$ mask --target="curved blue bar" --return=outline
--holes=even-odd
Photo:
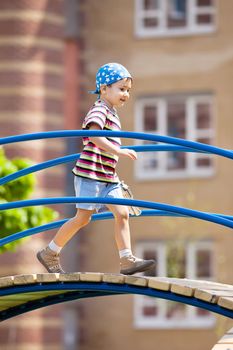
[[[23,169],[11,174],[1,178],[0,181],[0,185],[2,185],[21,177],[47,168],[52,167],[56,165],[60,165],[66,163],[77,160],[81,154],[77,153],[79,154],[74,154],[49,160]]]
[[[16,306],[8,310],[4,310],[0,311],[0,322],[14,316],[43,307],[67,301],[100,296],[115,295],[134,294],[143,295],[172,301],[182,303],[207,310],[233,319],[233,311],[223,308],[216,304],[197,299],[193,296],[189,297],[177,294],[170,291],[163,291],[146,287],[142,287],[126,284],[117,284],[101,282],[96,283],[90,282],[55,282],[47,284],[40,283],[33,285],[11,286],[0,291],[0,296],[4,297],[4,296],[23,293],[31,293],[49,291],[64,291],[63,294],[45,297],[22,305]]]
[[[21,170],[1,178],[0,181],[0,185],[2,185],[21,177],[41,170],[58,165],[59,165],[70,162],[75,161],[80,157],[80,153],[75,153],[77,154],[72,154],[70,155],[57,158],[43,162]],[[129,148],[134,150],[137,152],[162,151],[183,152],[188,152],[207,153],[205,152],[199,151],[184,147],[177,146],[171,145],[138,145],[136,146],[124,146],[121,148]]]
[[[157,209],[184,215],[212,222],[231,228],[233,228],[233,223],[231,220],[211,214],[181,207],[160,203],[129,199],[112,198],[80,197],[79,198],[73,197],[62,197],[58,198],[47,198],[27,200],[4,203],[0,204],[0,210],[4,210],[23,207],[32,206],[52,204],[61,204],[68,203],[72,204],[77,203],[90,203],[111,204],[132,206],[145,207],[151,209]]]
[[[173,137],[158,135],[141,133],[135,132],[113,131],[97,131],[93,130],[89,131],[83,130],[63,130],[59,131],[53,131],[20,135],[11,136],[0,139],[0,145],[7,144],[24,141],[53,138],[70,137],[85,137],[89,136],[96,137],[113,137],[127,138],[159,142],[177,145],[215,154],[228,158],[233,159],[233,151],[220,148],[213,146],[192,141],[185,140]]]
[[[10,235],[1,239],[0,240],[0,247],[17,240],[23,238],[39,233],[60,227],[61,226],[70,219],[67,219],[69,218],[61,220],[52,222],[48,224],[43,225],[32,228],[19,232]],[[187,216],[180,214],[168,212],[161,210],[142,210],[140,216],[130,216],[135,218],[144,217],[159,216],[180,217],[184,217],[188,218]],[[113,214],[110,212],[103,212],[105,213],[93,214],[92,217],[92,221],[97,221],[109,219],[113,219]],[[213,214],[213,215],[227,219],[233,221],[233,216],[224,215],[220,214]]]

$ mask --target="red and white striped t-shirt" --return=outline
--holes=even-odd
[[[111,183],[118,183],[119,179],[117,175],[115,170],[118,159],[118,156],[114,155],[103,150],[99,148],[93,143],[89,139],[88,137],[83,137],[83,143],[84,147],[79,159],[73,169],[73,173],[78,176],[99,181]],[[97,100],[86,116],[82,125],[82,129],[88,129],[91,123],[98,124],[102,130],[106,130],[117,131],[121,130],[121,126],[119,118],[115,109],[108,107],[105,102],[101,100]],[[108,140],[118,147],[122,146],[120,138],[112,137],[107,137]]]

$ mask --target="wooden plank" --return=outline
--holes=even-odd
[[[18,275],[14,276],[14,285],[21,285],[28,284],[32,284],[37,282],[37,275],[35,274],[24,274],[26,275],[21,274],[23,275]]]
[[[176,284],[183,285],[196,289],[215,290],[232,290],[233,292],[233,286],[231,285],[223,284],[215,282],[202,280],[195,280],[174,278],[166,278],[160,277],[163,279],[167,280],[172,284]]]
[[[220,297],[218,301],[218,305],[225,308],[229,310],[233,310],[233,297]]]
[[[103,277],[103,282],[118,284],[124,284],[125,282],[125,275],[119,274],[120,275],[112,274],[104,274]]]
[[[45,273],[41,274],[37,274],[37,275],[36,279],[38,283],[52,282],[56,282],[59,281],[60,274],[58,273]]]
[[[4,277],[1,277],[0,280],[0,288],[8,287],[13,285],[14,283],[14,276],[8,276]]]
[[[194,288],[189,286],[172,283],[171,287],[171,291],[174,293],[185,296],[192,297],[194,294],[195,290]]]
[[[148,283],[148,287],[153,288],[151,289],[156,289],[164,291],[169,291],[171,286],[170,282],[161,278],[149,278]]]
[[[214,350],[233,350],[233,343],[232,345],[230,344],[217,344],[211,349]]]
[[[216,304],[221,296],[226,297],[233,297],[233,291],[217,290],[211,290],[197,289],[195,292],[194,296],[198,299],[201,300],[211,303]]]
[[[87,282],[102,282],[103,273],[97,273],[83,272],[85,273],[80,273],[80,281]]]
[[[148,284],[148,279],[144,278],[145,277],[135,276],[125,276],[125,283],[131,285],[146,287]]]
[[[59,281],[64,282],[75,282],[80,281],[80,273],[78,272],[74,273],[71,273],[59,274]]]
[[[226,334],[217,342],[220,344],[233,344],[233,334]]]

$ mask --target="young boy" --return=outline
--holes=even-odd
[[[119,157],[126,157],[132,160],[137,160],[137,153],[131,149],[120,149],[121,139],[114,137],[83,137],[84,148],[73,170],[75,191],[77,197],[99,197],[122,198],[122,192],[119,181],[120,182],[115,170],[117,162]],[[109,63],[101,67],[98,71],[96,77],[96,90],[91,92],[99,95],[99,98],[92,107],[86,116],[83,123],[83,129],[94,130],[108,130],[117,131],[121,130],[121,126],[119,118],[117,114],[116,107],[121,107],[128,101],[132,84],[132,77],[125,67],[117,63]],[[77,203],[77,214],[62,226],[48,246],[37,253],[37,258],[49,272],[63,273],[59,260],[59,254],[61,250],[73,236],[73,235],[90,222],[92,214],[100,209],[104,205],[92,203]],[[129,212],[127,206],[113,205],[108,204],[107,207],[113,213],[115,220],[115,238],[120,258],[120,273],[128,275],[148,270],[155,265],[155,260],[145,260],[137,258],[132,254],[131,246],[129,222]]]

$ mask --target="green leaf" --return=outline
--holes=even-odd
[[[46,224],[54,220],[58,217],[58,212],[48,207],[42,206],[35,207],[19,208],[1,211],[0,212],[0,238],[8,236],[14,233],[22,231],[31,228]],[[18,200],[29,199],[33,193],[36,183],[36,179],[34,174],[30,174],[8,183],[0,187],[0,203],[9,202]],[[23,158],[16,158],[9,160],[5,155],[3,148],[0,148],[0,177],[8,175],[17,171],[29,167],[34,163],[31,160]],[[15,251],[18,245],[23,243],[29,238],[24,238],[8,244],[0,248],[0,253],[7,251]]]

